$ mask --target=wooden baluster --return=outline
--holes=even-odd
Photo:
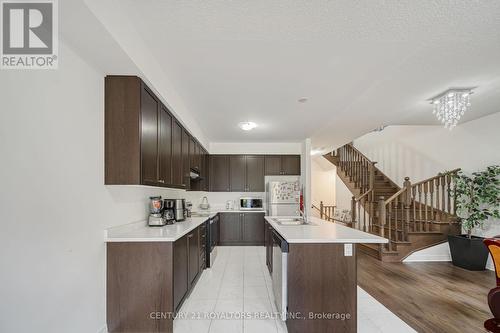
[[[423,182],[424,198],[424,231],[429,231],[428,228],[428,201],[428,184],[426,181],[424,184]]]
[[[430,222],[429,220],[430,225],[430,229],[432,229],[433,225],[431,221],[433,221],[435,220],[434,215],[434,183],[432,179],[429,183],[430,201]]]
[[[366,197],[363,197],[363,203],[362,201],[363,205],[363,231],[367,232],[366,221]]]
[[[441,199],[440,190],[440,183],[441,177],[435,179],[436,193],[436,206],[437,212],[435,213],[439,216],[438,220],[441,221],[443,220],[442,212],[440,210],[440,197]]]
[[[324,213],[324,208],[323,201],[320,201],[320,218],[323,219]]]
[[[400,203],[399,196],[395,198],[394,203],[394,207],[395,207],[394,211],[394,215],[395,235],[395,241],[398,241],[399,239],[399,229],[400,231],[399,225],[399,221],[401,217],[400,210]]]
[[[419,211],[419,222],[420,220],[419,227],[419,231],[423,231],[423,225],[422,208],[422,184],[419,184],[418,187],[418,195],[419,201],[418,199]]]
[[[356,201],[357,211],[358,226],[358,230],[359,228],[361,231],[361,203],[360,201]]]
[[[370,199],[369,201],[370,209],[369,213],[370,231],[373,232],[374,230],[374,225],[373,227],[374,221],[374,194],[372,190],[369,195]]]
[[[441,210],[443,213],[443,215],[446,211],[446,190],[445,186],[446,182],[446,177],[444,174],[440,179],[442,195],[441,204]]]
[[[393,220],[392,206],[393,202],[390,202],[387,206],[387,233],[389,241],[389,250],[392,250],[392,246],[391,242],[392,238],[392,218]]]
[[[381,237],[385,237],[385,233],[386,215],[386,210],[385,201],[383,196],[381,196],[378,201],[378,218],[379,234]],[[383,246],[381,243],[381,247]]]
[[[355,198],[356,197],[352,196],[351,203],[351,223],[352,223],[351,227],[356,227],[356,203]]]
[[[414,220],[412,231],[417,231],[417,227],[418,221],[417,223],[416,205],[415,199],[416,197],[416,187],[412,187],[412,197],[413,215],[413,222]]]
[[[405,177],[405,181],[404,181],[403,185],[406,190],[403,194],[404,196],[403,204],[404,208],[404,212],[402,216],[402,240],[407,241],[407,237],[409,229],[410,219],[410,211],[412,203],[411,188],[411,183],[409,179],[409,177]]]

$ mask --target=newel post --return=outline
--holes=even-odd
[[[356,201],[354,196],[352,196],[351,203],[351,226],[354,226],[355,228],[356,218]]]
[[[320,218],[323,219],[323,214],[324,216],[323,210],[324,212],[324,206],[322,201],[320,201]]]
[[[409,177],[405,177],[405,178],[403,185],[404,189],[405,187],[404,200],[404,212],[403,235],[403,240],[407,241],[408,230],[409,232],[410,217],[410,213],[412,202],[412,194],[411,183]]]

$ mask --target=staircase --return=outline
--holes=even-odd
[[[351,227],[390,239],[388,244],[362,244],[359,250],[386,262],[399,262],[414,252],[446,241],[449,234],[458,234],[460,230],[455,211],[453,192],[454,185],[453,176],[459,169],[440,174],[434,177],[412,184],[406,176],[403,186],[399,186],[376,167],[376,162],[372,162],[350,143],[341,147],[335,151],[323,156],[337,167],[337,174],[353,195],[351,202],[351,220],[347,225]]]

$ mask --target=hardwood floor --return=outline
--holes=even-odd
[[[483,322],[492,316],[487,304],[487,292],[496,285],[494,271],[471,272],[454,266],[449,262],[403,263],[392,263],[382,262],[362,253],[358,253],[358,285],[412,327],[418,332],[446,333],[455,332],[483,332]]]

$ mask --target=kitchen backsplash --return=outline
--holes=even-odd
[[[213,192],[191,191],[187,191],[184,195],[185,199],[192,202],[193,206],[193,211],[200,210],[199,205],[203,197],[206,196],[208,199],[211,209],[226,209],[226,203],[229,199],[234,201],[234,209],[239,208],[239,197],[253,197],[262,198],[265,207],[265,192]]]

